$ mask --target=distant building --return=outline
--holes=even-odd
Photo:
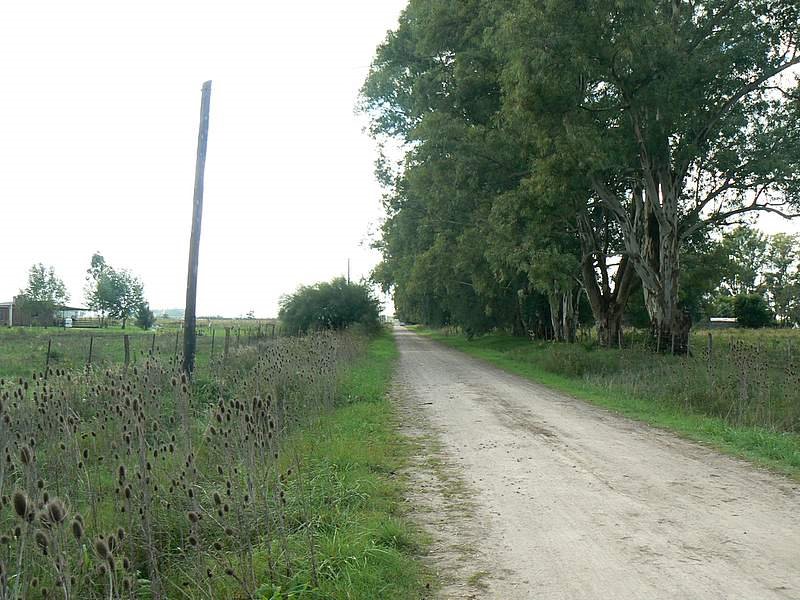
[[[713,329],[734,328],[738,326],[737,318],[731,317],[711,317],[709,320],[709,328]]]
[[[0,326],[4,326],[9,327],[13,325],[14,311],[14,302],[13,301],[9,302],[0,302]]]
[[[20,297],[15,297],[11,302],[0,302],[0,326],[10,327],[13,326],[31,326],[35,320],[40,323],[40,315],[32,315],[23,309]],[[86,308],[62,306],[55,307],[52,317],[52,325],[62,325],[68,317],[73,320],[78,319],[84,319],[91,316],[91,311]]]
[[[56,309],[56,317],[60,322],[67,318],[76,319],[88,318],[88,317],[92,316],[92,311],[87,308],[61,306]]]

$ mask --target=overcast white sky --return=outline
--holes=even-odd
[[[362,244],[381,219],[380,189],[373,176],[375,150],[353,108],[376,47],[395,24],[407,0],[184,1],[10,0],[0,3],[0,301],[9,300],[26,282],[27,269],[36,261],[52,265],[67,284],[74,304],[82,305],[84,276],[91,254],[98,249],[113,267],[129,268],[143,280],[147,297],[155,308],[183,307],[201,83],[213,81],[197,311],[235,316],[252,309],[264,317],[276,314],[279,297],[300,285],[344,274],[349,256],[354,279],[367,274],[378,258]]]
[[[353,107],[377,45],[396,22],[407,0],[297,0],[290,2],[231,0],[135,0],[6,0],[0,4],[0,301],[10,300],[26,282],[27,269],[37,261],[53,266],[67,284],[75,305],[82,305],[84,277],[92,252],[99,250],[113,266],[130,269],[141,278],[153,308],[183,307],[201,83],[212,78],[213,90],[198,298],[198,313],[238,316],[252,309],[261,317],[276,315],[278,298],[296,287],[344,274],[350,257],[354,279],[367,275],[379,257],[364,244],[381,220],[380,189],[373,177],[374,147]],[[767,230],[799,230],[774,216],[765,223]]]

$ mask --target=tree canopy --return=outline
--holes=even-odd
[[[128,270],[117,270],[110,266],[101,254],[95,253],[91,258],[90,267],[87,271],[87,285],[85,291],[87,304],[92,309],[99,312],[103,318],[108,317],[121,320],[123,330],[129,319],[135,316],[146,303],[142,282]]]
[[[18,301],[20,310],[28,315],[30,320],[41,325],[49,325],[53,323],[55,310],[60,306],[64,305],[70,298],[63,280],[57,276],[53,267],[47,267],[42,263],[38,263],[31,266],[28,273],[28,281],[26,287],[20,291]]]
[[[405,157],[398,165],[382,156],[377,166],[388,191],[384,201],[388,216],[378,246],[385,257],[374,277],[387,289],[394,289],[398,309],[426,321],[452,321],[470,328],[505,326],[528,331],[545,328],[556,339],[573,339],[580,302],[588,302],[605,344],[615,341],[630,295],[641,292],[656,347],[685,350],[691,320],[704,296],[697,273],[709,264],[692,259],[698,255],[720,258],[722,251],[714,248],[725,228],[758,211],[794,216],[800,201],[800,89],[797,78],[800,6],[794,1],[558,0],[412,0],[378,51],[362,91],[362,109],[372,118],[372,134],[384,143],[398,143]],[[722,279],[737,286],[751,275],[727,273]],[[797,268],[792,258],[786,272]]]

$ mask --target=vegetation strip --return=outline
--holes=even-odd
[[[273,600],[308,598],[415,598],[423,588],[422,571],[415,559],[418,541],[402,515],[403,480],[394,476],[405,463],[409,447],[397,431],[387,392],[396,351],[389,335],[369,337],[350,331],[257,341],[210,362],[190,381],[176,370],[179,360],[152,355],[132,366],[114,365],[104,370],[69,371],[54,367],[28,378],[0,379],[0,445],[5,455],[0,474],[0,599],[52,597],[119,600],[137,597]]]
[[[310,513],[317,516],[316,530],[320,579],[318,587],[306,596],[315,598],[420,598],[426,588],[425,576],[416,558],[420,551],[420,535],[402,513],[403,483],[396,475],[408,459],[409,445],[397,432],[387,392],[397,354],[393,338],[382,334],[370,342],[365,356],[347,372],[341,383],[341,396],[343,404],[316,426],[300,431],[292,442],[295,450],[303,459]],[[301,576],[277,598],[307,597],[298,592],[311,589],[307,569],[300,569]]]
[[[472,340],[418,327],[416,331],[436,341],[490,363],[502,369],[623,415],[676,433],[689,439],[709,444],[720,451],[749,460],[800,480],[800,436],[794,433],[772,431],[764,427],[731,425],[722,418],[685,410],[680,407],[629,393],[622,393],[613,386],[603,386],[596,382],[551,372],[542,366],[541,359],[544,353],[551,351],[554,345],[540,346],[525,339],[504,335],[483,336]]]

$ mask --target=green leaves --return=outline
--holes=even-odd
[[[98,252],[92,256],[90,268],[87,272],[86,300],[90,308],[112,318],[120,319],[124,328],[127,320],[137,314],[146,303],[142,282],[128,270],[117,270],[107,264],[104,258]]]
[[[66,289],[64,282],[56,275],[53,266],[47,267],[42,263],[38,263],[31,266],[29,270],[28,281],[27,287],[20,292],[30,302],[51,304],[54,307],[63,304],[69,300],[69,295]]]
[[[379,245],[385,259],[375,276],[387,290],[395,286],[398,308],[409,316],[488,327],[519,321],[517,298],[534,290],[549,292],[575,286],[581,278],[599,320],[606,309],[618,312],[631,288],[628,263],[644,284],[650,316],[664,332],[682,322],[680,300],[696,305],[705,292],[681,296],[682,261],[699,238],[754,211],[789,213],[800,207],[800,86],[788,73],[799,64],[800,4],[786,0],[712,0],[691,3],[655,0],[411,0],[397,28],[379,49],[362,93],[362,108],[371,118],[373,135],[397,139],[406,153],[400,174],[386,179],[388,216]]]
[[[286,329],[292,334],[296,334],[325,329],[339,330],[355,324],[360,324],[372,330],[379,325],[380,305],[367,284],[350,283],[343,278],[337,278],[329,282],[320,283],[310,286],[304,286],[282,299],[279,317]]]

